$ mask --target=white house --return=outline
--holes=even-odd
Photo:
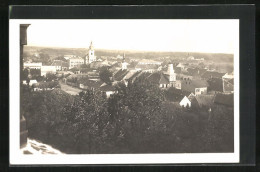
[[[56,71],[56,67],[54,66],[42,66],[41,69],[41,76],[46,76],[47,73],[54,73],[55,75]]]
[[[84,64],[84,59],[83,59],[79,57],[72,57],[74,58],[70,58],[69,61],[69,69],[71,69],[75,67],[79,67],[80,65]]]
[[[179,105],[180,103],[180,106],[185,107],[191,107],[191,102],[185,95],[184,98],[180,101]]]
[[[35,69],[41,69],[42,65],[42,62],[38,63],[24,63],[24,68]]]

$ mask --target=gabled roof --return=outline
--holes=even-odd
[[[130,70],[124,77],[123,79],[125,80],[129,80],[140,72],[136,71],[137,70]]]
[[[188,68],[187,71],[189,74],[189,75],[194,76],[202,76],[206,71],[206,69],[194,68]]]
[[[203,80],[189,80],[187,81],[182,81],[181,85],[181,89],[189,92],[194,92],[195,90],[195,88],[201,88],[208,87],[208,85],[207,81]]]
[[[225,79],[223,80],[224,84],[224,91],[234,91],[234,84],[233,86],[234,82],[234,79],[230,79],[230,80]]]
[[[123,70],[121,69],[117,71],[114,75],[114,80],[119,81],[121,81],[126,75],[129,71],[127,70]]]
[[[179,74],[180,72],[181,74],[181,68],[179,67],[173,67],[175,73]]]
[[[168,78],[167,78],[162,74],[161,74],[159,82],[159,84],[169,84],[169,82]]]
[[[181,90],[180,90],[172,87],[168,89],[165,95],[166,99],[170,101],[181,101],[185,95],[187,97],[192,93],[190,92],[189,92]]]
[[[208,107],[212,105],[214,100],[214,95],[199,95],[195,96],[193,100],[197,101],[197,102],[200,107],[203,106],[208,106]]]
[[[88,81],[87,86],[89,86],[89,87],[98,89],[101,85],[103,83],[101,81],[97,81],[89,80],[89,83]]]
[[[234,94],[216,94],[216,96],[214,102],[214,103],[219,104],[225,105],[228,106],[234,106]]]
[[[208,80],[209,88],[208,90],[211,91],[216,91],[223,92],[223,84],[222,79],[218,78],[211,78]]]
[[[82,77],[78,79],[78,83],[81,84],[87,85],[89,81],[89,78],[87,77]]]
[[[159,82],[161,78],[161,74],[157,72],[155,73],[150,74],[147,78],[148,81],[152,83],[159,84]]]
[[[104,83],[100,86],[100,90],[103,91],[115,91],[116,90],[114,86],[109,84]]]

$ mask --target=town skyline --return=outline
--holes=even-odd
[[[75,21],[69,20],[45,20],[41,21],[35,20],[31,20],[27,23],[31,24],[28,30],[28,46],[67,48],[88,48],[89,42],[93,41],[93,44],[96,49],[117,50],[134,51],[145,51],[168,52],[194,52],[217,53],[222,53],[233,54],[236,46],[236,41],[238,38],[238,24],[237,20],[79,20]]]

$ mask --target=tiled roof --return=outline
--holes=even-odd
[[[223,92],[223,86],[222,79],[218,78],[210,78],[208,81],[209,85],[209,89],[207,90],[212,91],[216,91]]]
[[[152,83],[159,84],[160,78],[161,78],[161,74],[157,72],[155,73],[153,73],[148,76],[147,79],[149,81]]]
[[[213,71],[206,71],[201,77],[206,79],[213,78],[222,78],[223,75],[224,77],[224,73],[221,73]]]
[[[234,82],[234,79],[229,79],[231,80],[224,79],[224,90],[227,91],[234,91],[234,84],[233,86]]]
[[[215,98],[214,103],[219,104],[225,105],[228,106],[233,106],[234,104],[234,95],[232,94],[217,94]]]
[[[161,74],[159,82],[159,84],[169,84],[169,79],[164,76],[166,75],[162,74]]]
[[[68,63],[61,60],[54,60],[52,64],[50,65],[53,66],[58,66],[67,67],[70,65]]]
[[[154,64],[138,64],[134,67],[137,69],[145,70],[150,69],[158,69],[158,65]]]
[[[89,78],[88,77],[82,78],[84,77],[78,79],[78,83],[81,84],[87,85],[89,81]]]
[[[124,77],[123,79],[125,80],[129,80],[130,79],[139,73],[138,71],[134,70],[130,70]]]
[[[181,101],[185,95],[187,97],[192,93],[190,92],[189,92],[181,90],[171,87],[172,88],[170,88],[166,91],[165,98],[169,101]]]
[[[181,68],[179,67],[173,67],[175,73],[179,74],[180,72],[181,74]]]
[[[121,69],[114,74],[114,78],[116,81],[120,81],[125,77],[123,76],[127,76],[125,75],[130,71],[126,70],[123,70]]]
[[[103,84],[100,86],[100,90],[103,91],[115,91],[115,87],[113,85],[107,84]]]
[[[189,74],[189,75],[194,76],[202,76],[206,71],[206,69],[194,68],[188,68],[187,71]]]
[[[197,101],[197,102],[200,107],[203,106],[211,106],[213,103],[214,99],[214,95],[198,95],[196,96],[195,96],[193,100]]]
[[[181,85],[181,89],[189,92],[194,92],[195,90],[195,88],[199,88],[208,87],[208,85],[207,81],[203,80],[189,80],[187,81],[182,81]]]

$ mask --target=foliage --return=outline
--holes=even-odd
[[[108,98],[100,91],[87,90],[81,93],[77,96],[72,96],[60,90],[37,92],[32,92],[28,91],[29,87],[23,87],[28,92],[23,92],[22,97],[22,109],[26,117],[28,125],[29,137],[38,139],[57,148],[66,153],[169,153],[173,152],[177,153],[194,152],[233,152],[233,109],[218,105],[213,105],[211,113],[204,109],[181,108],[176,104],[164,101],[164,93],[157,86],[147,82],[145,78],[139,77],[134,82],[130,82],[127,87],[123,83],[119,83],[116,87],[117,92]]]
[[[101,67],[99,74],[101,82],[102,81],[108,84],[112,83],[111,82],[110,77],[112,77],[112,73],[105,67],[103,67],[102,69]]]
[[[40,53],[39,56],[43,65],[50,65],[51,64],[51,60],[49,55],[45,53]]]
[[[56,79],[57,79],[56,75],[52,73],[47,73],[46,76],[46,81],[52,81]]]
[[[75,67],[74,67],[69,70],[75,73],[77,71],[79,71],[79,68]]]
[[[67,80],[68,82],[77,83],[78,82],[78,78],[76,77],[68,77]]]
[[[31,74],[31,79],[35,79],[39,76],[41,76],[41,70],[39,69],[30,69],[29,72],[30,76]]]

